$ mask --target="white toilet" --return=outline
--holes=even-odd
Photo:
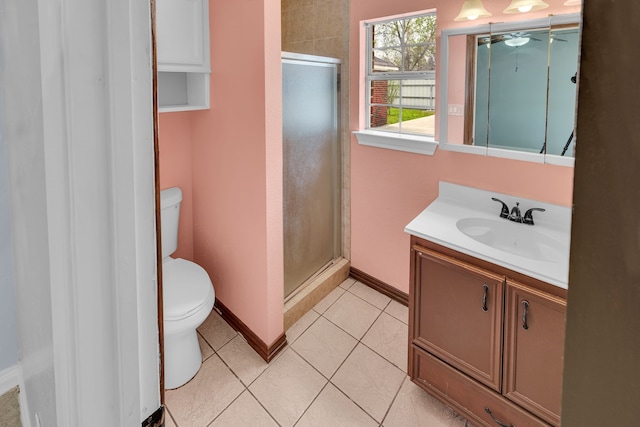
[[[200,266],[192,262],[179,258],[174,259],[169,256],[177,249],[180,206],[182,195],[180,188],[174,187],[161,191],[161,217],[163,289],[165,389],[172,389],[182,386],[196,374],[202,364],[202,358],[196,331],[197,327],[201,325],[211,312],[215,301],[215,295],[213,285],[206,271]]]

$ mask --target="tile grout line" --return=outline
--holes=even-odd
[[[309,410],[311,408],[318,398],[326,388],[329,384],[330,383],[327,379],[327,381],[317,394],[312,400],[295,422],[294,421],[293,427],[295,427]],[[304,358],[302,359],[306,362]]]
[[[252,397],[263,409],[268,415],[275,423],[277,426],[281,427],[281,425],[277,420],[262,403],[251,391],[247,386],[246,390]]]
[[[281,425],[260,401],[251,391],[249,388],[268,368],[268,367],[263,370],[260,374],[247,385],[243,381],[236,373],[227,363],[224,359],[218,352],[214,350],[214,354],[218,357],[225,366],[238,380],[243,387],[245,389],[236,396],[224,409],[222,409],[207,426],[211,426],[215,421],[217,419],[236,401],[240,398],[240,397],[245,391],[249,393],[252,397],[265,411],[272,420],[279,426]],[[235,336],[225,344],[218,350],[220,350],[230,343],[230,342],[237,337]],[[247,342],[241,334],[236,334],[242,338],[245,343]]]
[[[397,399],[399,394],[408,378],[410,378],[405,374],[403,380],[400,385],[391,402],[384,415],[380,424],[382,426],[387,418],[391,409],[393,405]]]

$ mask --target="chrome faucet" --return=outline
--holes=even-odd
[[[508,206],[502,200],[492,197],[492,200],[501,203],[501,208],[500,217],[503,218],[508,219],[512,221],[529,225],[534,225],[533,216],[534,211],[544,212],[546,210],[542,208],[532,208],[527,210],[523,217],[519,206],[519,202],[516,202],[516,206],[513,207],[510,213]]]
[[[516,202],[516,206],[513,207],[509,216],[508,215],[508,219],[515,222],[522,223],[523,221],[521,214],[521,212],[519,206],[519,202]]]

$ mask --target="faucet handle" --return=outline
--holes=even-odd
[[[546,210],[543,208],[531,208],[526,211],[522,222],[525,224],[530,225],[534,225],[533,217],[532,215],[533,211],[545,212],[544,211]]]
[[[501,200],[494,197],[490,198],[494,201],[499,202],[503,205],[502,206],[500,216],[502,218],[508,218],[509,216],[509,209],[507,205]]]

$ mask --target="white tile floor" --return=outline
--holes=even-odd
[[[169,414],[166,421],[167,427],[228,426],[305,426],[387,426],[465,427],[468,422],[413,384],[406,374],[408,329],[407,324],[408,308],[353,279],[347,279],[286,332],[289,345],[268,366],[214,310],[198,331],[204,362],[197,375],[182,388],[166,391],[166,403]]]

